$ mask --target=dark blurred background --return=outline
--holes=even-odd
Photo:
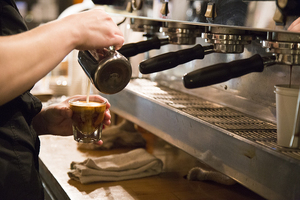
[[[16,1],[16,3],[19,9],[21,14],[24,18],[27,24],[29,29],[31,29],[43,23],[56,19],[65,9],[74,4],[80,3],[84,0],[23,0],[21,1]]]

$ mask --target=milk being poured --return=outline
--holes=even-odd
[[[90,91],[91,81],[88,81],[87,95],[86,102],[89,103],[89,99]]]

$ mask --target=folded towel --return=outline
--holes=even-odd
[[[68,172],[69,177],[80,182],[84,184],[101,181],[116,181],[132,179],[145,177],[159,174],[162,170],[163,164],[161,160],[150,154],[144,149],[140,148],[133,150],[126,153],[105,156],[93,159],[89,158],[82,162],[72,162],[71,167],[72,171]]]

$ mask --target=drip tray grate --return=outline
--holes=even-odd
[[[180,111],[221,128],[246,139],[253,141],[259,144],[282,153],[286,155],[300,160],[300,149],[294,149],[281,147],[276,144],[277,137],[276,132],[276,124],[261,120],[256,118],[223,106],[210,102],[199,97],[196,97],[164,86],[160,86],[156,83],[145,79],[134,79],[131,83],[129,89],[160,102]]]

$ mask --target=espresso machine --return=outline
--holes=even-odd
[[[278,0],[268,1],[260,0],[137,0],[109,1],[94,0],[95,5],[100,5],[115,18],[122,19],[119,24],[125,36],[125,45],[118,51],[130,60],[133,71],[131,81],[123,91],[113,95],[104,95],[112,105],[111,111],[142,127],[214,168],[267,199],[300,199],[300,149],[284,147],[277,145],[276,108],[274,86],[280,84],[300,85],[300,32],[287,30],[300,15],[300,3],[296,0]]]

